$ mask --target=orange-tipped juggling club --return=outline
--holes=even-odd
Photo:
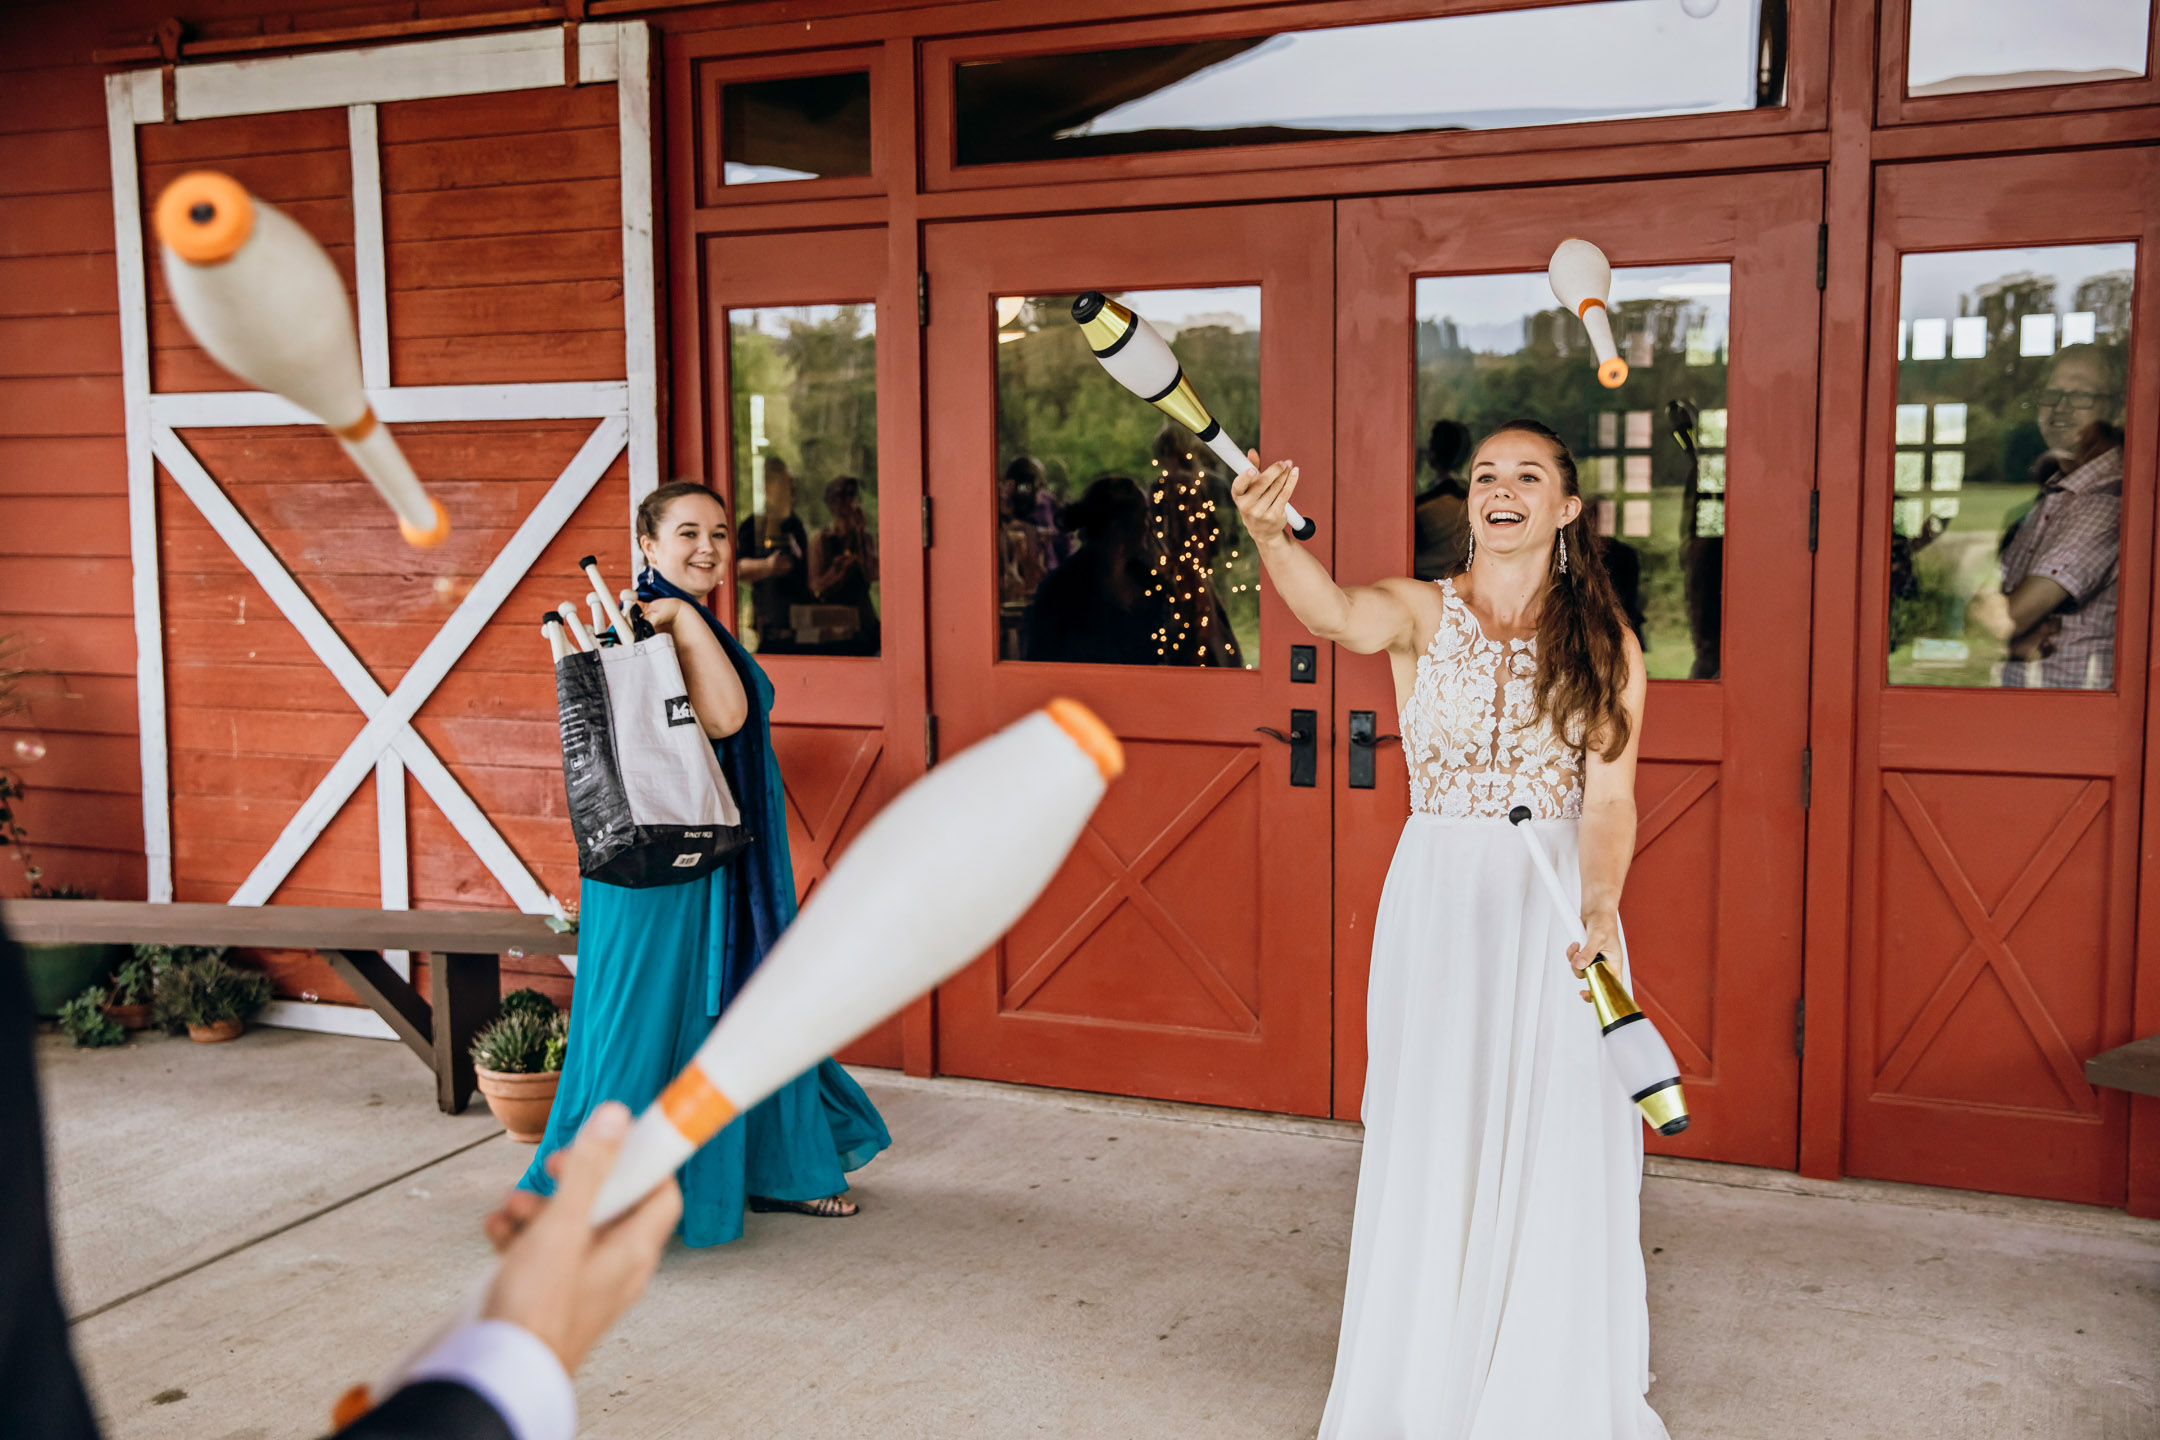
[[[1577,238],[1568,238],[1555,250],[1548,267],[1548,280],[1557,299],[1582,319],[1598,361],[1597,377],[1604,388],[1616,388],[1625,382],[1630,368],[1619,355],[1611,328],[1609,306],[1611,268],[1606,256],[1594,243]]]
[[[394,511],[406,542],[421,548],[438,544],[449,534],[448,516],[422,486],[389,431],[376,417],[362,387],[358,349],[344,282],[326,253],[301,226],[221,172],[196,170],[174,180],[162,193],[153,213],[169,289],[186,327],[214,360],[244,381],[293,402],[325,425]]]

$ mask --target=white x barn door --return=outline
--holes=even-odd
[[[549,913],[557,904],[412,722],[537,559],[627,449],[631,508],[658,483],[648,32],[640,22],[577,26],[572,44],[560,28],[176,69],[169,98],[160,71],[115,75],[107,83],[123,349],[145,841],[150,899],[174,898],[174,862],[155,466],[160,464],[330,674],[366,722],[228,898],[235,904],[266,904],[371,773],[376,783],[381,904],[408,907],[411,857],[406,828],[406,777],[412,777],[520,910]],[[136,126],[165,122],[343,107],[350,146],[353,262],[363,378],[376,412],[390,425],[531,421],[592,423],[583,442],[396,683],[387,692],[183,437],[182,433],[316,424],[279,398],[252,391],[153,391],[150,311]],[[620,167],[623,378],[525,383],[400,385],[393,372],[377,106],[392,102],[562,87],[572,65],[578,84],[615,84]],[[306,1016],[308,1007],[281,1003],[274,1019],[373,1033],[370,1014]]]

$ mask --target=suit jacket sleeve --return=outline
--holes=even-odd
[[[96,1440],[97,1427],[70,1350],[66,1320],[58,1291],[50,1225],[42,1125],[33,1052],[34,1017],[21,950],[0,930],[0,1157],[9,1157],[0,1168],[0,1398],[11,1423],[44,1440]]]
[[[406,1386],[346,1429],[339,1431],[335,1440],[515,1440],[513,1432],[492,1405],[474,1390],[452,1380],[427,1380]]]

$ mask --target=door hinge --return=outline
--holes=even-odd
[[[924,721],[924,752],[926,768],[934,768],[938,761],[938,721],[934,713],[926,713]]]
[[[1818,546],[1820,497],[1820,490],[1811,490],[1809,498],[1808,543],[1809,554],[1815,553]]]
[[[1801,758],[1802,784],[1801,804],[1804,810],[1811,808],[1812,782],[1812,751],[1811,747],[1803,749]]]
[[[921,501],[921,545],[926,550],[931,548],[934,542],[933,515],[933,504],[932,497],[924,496]]]
[[[917,280],[917,303],[918,323],[919,327],[927,327],[929,319],[929,289],[927,272],[919,270]]]
[[[1796,1057],[1804,1057],[1805,1027],[1805,998],[1796,1000],[1793,1036],[1793,1044]]]
[[[1818,225],[1818,238],[1816,276],[1816,288],[1820,291],[1826,290],[1829,228],[1826,221]]]

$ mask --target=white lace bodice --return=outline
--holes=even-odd
[[[1584,762],[1582,747],[1570,744],[1537,713],[1532,696],[1536,665],[1535,639],[1498,642],[1487,638],[1474,615],[1447,579],[1436,582],[1442,597],[1442,622],[1416,667],[1413,691],[1399,716],[1413,812],[1452,818],[1504,818],[1515,805],[1528,805],[1538,818],[1578,818],[1582,811]]]

